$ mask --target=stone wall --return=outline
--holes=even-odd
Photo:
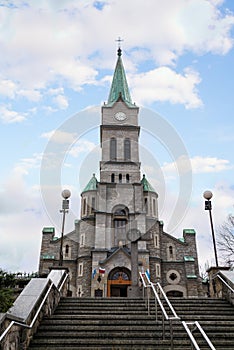
[[[1,340],[1,350],[20,350],[18,349],[26,350],[43,317],[51,315],[58,304],[61,296],[67,295],[68,283],[61,284],[65,279],[67,275],[66,270],[59,270],[57,271],[51,271],[49,277],[44,279],[43,278],[33,279],[28,284],[5,315],[0,325],[1,333],[0,337],[10,324],[13,323],[6,335]],[[61,286],[61,290],[57,289]],[[43,299],[45,299],[43,304],[42,305]]]

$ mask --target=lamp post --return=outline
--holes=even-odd
[[[59,262],[59,266],[62,266],[63,264],[63,238],[64,234],[65,218],[66,213],[68,213],[69,206],[69,202],[68,198],[71,196],[71,192],[67,189],[66,189],[61,192],[63,198],[64,198],[62,202],[62,208],[59,212],[63,214],[62,223],[62,227],[61,236],[60,247]]]
[[[211,197],[212,199],[213,195],[211,191],[206,191],[203,193],[203,197],[206,199],[205,204],[205,210],[208,210],[209,212],[210,221],[212,236],[214,249],[215,257],[216,267],[218,267],[218,262],[216,246],[214,230],[212,216],[211,209],[212,211]]]

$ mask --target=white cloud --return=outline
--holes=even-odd
[[[49,114],[50,113],[58,112],[57,111],[57,109],[52,107],[48,105],[46,105],[41,108],[44,108],[42,109],[46,111],[45,112]]]
[[[202,173],[219,172],[227,170],[232,169],[234,166],[230,164],[229,160],[223,159],[219,159],[215,157],[205,157],[197,156],[191,159],[191,161],[194,174],[195,173]]]
[[[229,160],[223,159],[219,159],[215,157],[208,157],[196,156],[190,159],[193,173],[195,174],[202,173],[212,173],[219,172],[232,169],[234,167],[230,162]],[[182,156],[175,162],[169,163],[164,163],[163,167],[162,168],[163,172],[168,176],[175,174],[178,168],[183,172],[188,172],[186,171],[192,170],[188,169],[188,162],[184,160],[186,159]]]
[[[17,91],[17,95],[22,96],[26,98],[31,101],[38,102],[42,97],[42,96],[41,92],[40,92],[36,90],[28,90],[22,89]]]
[[[133,86],[132,93],[137,102],[142,104],[146,103],[150,103],[154,101],[161,101],[163,102],[168,101],[174,104],[177,103],[184,104],[186,108],[196,108],[202,106],[202,102],[198,95],[197,86],[201,80],[198,73],[187,68],[183,75],[177,73],[168,67],[160,67],[160,68],[146,72],[132,78],[132,82]]]
[[[15,166],[13,170],[13,176],[17,177],[22,175],[26,175],[28,174],[30,169],[37,168],[39,168],[42,157],[42,154],[34,153],[32,158],[22,158]]]
[[[68,143],[72,144],[75,140],[76,139],[76,135],[75,133],[71,133],[59,130],[52,130],[52,131],[44,133],[40,136],[42,137],[59,144],[64,144]]]
[[[4,79],[0,80],[0,95],[2,95],[10,98],[14,98],[16,90],[16,84],[12,81],[8,79]]]
[[[21,122],[25,120],[26,119],[26,115],[27,114],[23,113],[22,114],[18,112],[8,108],[9,107],[4,106],[0,107],[0,119],[1,119],[3,123],[8,124],[12,123]]]
[[[94,150],[96,146],[94,143],[87,140],[78,140],[78,142],[73,146],[69,152],[70,155],[74,157],[77,157],[82,153],[90,152]],[[99,151],[99,148],[98,149]]]
[[[68,106],[69,105],[68,102],[67,98],[63,95],[60,94],[53,98],[53,102],[61,109],[66,109]]]
[[[13,0],[11,4],[17,4],[16,7],[1,7],[2,22],[2,29],[0,35],[0,51],[5,53],[0,58],[0,66],[4,74],[3,85],[7,86],[5,93],[10,99],[14,97],[15,85],[17,81],[19,91],[41,91],[52,86],[53,82],[59,80],[60,84],[66,83],[71,89],[80,90],[84,84],[97,84],[98,71],[103,68],[113,67],[113,40],[119,32],[119,24],[121,18],[121,31],[127,36],[123,46],[129,55],[126,59],[126,66],[137,74],[138,64],[147,60],[153,61],[155,65],[174,65],[179,57],[188,51],[201,55],[206,53],[225,54],[230,50],[233,45],[231,30],[234,24],[234,16],[227,12],[220,13],[219,6],[223,3],[219,0],[206,1],[202,0],[185,1],[181,0],[174,1],[168,0],[149,0],[142,8],[142,1],[136,0],[133,8],[132,1],[106,1],[103,7],[96,8],[93,0],[83,3],[72,0],[61,2],[57,5],[43,1],[32,2],[26,1],[27,6],[21,6],[17,1]],[[159,94],[159,100],[164,101],[169,99],[172,103],[182,103],[188,108],[195,108],[201,105],[201,101],[196,90],[199,79],[198,74],[190,71],[179,74],[162,66],[162,70],[154,69],[136,78],[140,85],[137,91],[140,92],[141,82],[157,78],[161,74],[166,74],[165,79],[174,79],[178,82],[171,87],[172,97],[168,95],[169,89],[155,81],[153,85]],[[60,108],[67,108],[67,102],[62,92],[57,91],[57,102]],[[39,99],[39,95],[27,92],[29,98]],[[152,91],[149,89],[149,103],[154,97]]]
[[[53,95],[64,94],[64,89],[61,87],[57,88],[51,88],[48,90],[48,94]]]

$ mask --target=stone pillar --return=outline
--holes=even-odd
[[[131,277],[132,283],[131,287],[128,288],[128,297],[133,298],[139,298],[140,296],[140,290],[138,280],[139,280],[138,261],[138,240],[131,242]]]

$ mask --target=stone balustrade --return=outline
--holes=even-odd
[[[67,270],[63,268],[61,269],[53,269],[50,273],[47,278],[38,278],[32,279],[19,296],[14,303],[14,304],[0,320],[0,346],[1,350],[20,350],[18,349],[26,350],[34,333],[35,333],[43,317],[51,315],[58,304],[61,296],[67,296],[68,286],[68,278]],[[3,336],[4,331],[9,327],[9,331]]]

